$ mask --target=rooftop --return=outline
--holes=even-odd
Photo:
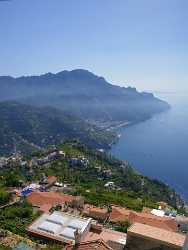
[[[114,250],[109,246],[102,240],[96,240],[94,241],[83,242],[79,244],[78,245],[76,249],[79,250]],[[72,245],[67,245],[69,246],[65,247],[65,250],[72,250],[74,249]]]
[[[77,230],[79,231],[81,238],[84,237],[90,226],[91,220],[92,219],[86,219],[70,215],[71,214],[69,214],[56,211],[51,214],[52,215],[46,214],[44,214],[31,224],[28,228],[28,232],[29,232],[38,236],[44,237],[50,239],[54,239],[60,242],[65,242],[74,241],[75,239],[75,235],[74,235]]]
[[[109,222],[114,222],[115,224],[115,222],[128,220],[130,212],[130,210],[122,207],[117,206],[113,206],[112,208],[112,212],[111,212],[109,220],[111,221]]]
[[[56,192],[33,192],[27,196],[27,202],[30,203],[34,206],[41,207],[45,205],[46,206],[47,204],[53,206],[60,204],[62,204],[66,202],[72,202],[75,198],[74,196],[68,195],[62,195]]]
[[[132,235],[139,237],[146,238],[144,239],[154,240],[166,245],[174,247],[183,247],[185,239],[185,235],[182,234],[169,231],[159,228],[139,223],[134,223],[128,230],[127,236]]]
[[[52,184],[56,182],[57,181],[57,177],[53,176],[49,176],[48,178],[47,176],[47,182],[48,184]]]
[[[83,241],[92,241],[101,239],[108,244],[110,242],[114,242],[118,243],[122,245],[125,245],[126,243],[127,234],[116,231],[108,229],[102,228],[103,229],[99,232],[93,231],[88,232],[88,234],[84,237]]]
[[[84,207],[84,215],[94,218],[98,219],[102,219],[103,220],[107,218],[108,216],[108,209],[106,208],[100,208],[87,204]]]
[[[156,227],[167,230],[175,232],[177,231],[177,224],[174,218],[168,217],[162,217],[147,213],[139,213],[131,211],[129,215],[129,221],[132,223],[142,223],[147,225]]]

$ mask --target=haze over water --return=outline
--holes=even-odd
[[[188,94],[157,94],[155,95],[167,101],[171,105],[171,109],[169,111],[156,115],[151,119],[141,123],[125,128],[118,129],[121,135],[121,137],[118,143],[111,148],[111,153],[123,160],[127,160],[140,172],[145,175],[161,180],[175,188],[183,197],[188,203],[188,149],[187,145],[188,141]]]

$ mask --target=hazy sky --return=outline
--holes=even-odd
[[[116,84],[136,86],[139,90],[184,90],[188,91],[188,0],[16,0],[4,1],[0,0],[0,75],[11,75],[18,76],[28,74],[38,74],[46,72],[57,72],[66,69],[82,68],[90,70],[104,77],[111,82]]]

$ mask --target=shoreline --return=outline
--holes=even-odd
[[[153,118],[153,116],[148,119],[143,120],[136,122],[122,122],[116,125],[117,126],[112,126],[111,125],[110,130],[114,130],[117,134],[117,140],[110,144],[108,149],[104,151],[111,154],[111,151],[113,147],[115,147],[119,140],[121,136],[121,128],[123,128],[123,132],[125,127],[125,131],[127,127],[136,125],[140,123],[144,122]],[[188,201],[185,195],[180,189],[180,188],[175,187],[174,185],[170,184],[167,182],[162,181],[161,178],[157,177],[156,179],[163,182],[166,185],[170,187],[174,190],[177,195],[179,195],[180,199],[182,200],[184,204],[184,208],[186,208],[187,213],[188,211]],[[152,178],[152,177],[146,174],[142,171],[141,173],[139,170],[139,173],[143,175],[149,177],[147,178]],[[118,156],[114,155],[112,156],[116,157]],[[134,165],[134,169],[136,169],[135,167]],[[119,128],[119,132],[118,130]],[[118,158],[119,160],[119,157]]]
[[[133,123],[128,121],[123,121],[125,122],[119,122],[121,123],[114,125],[109,126],[111,127],[106,128],[107,130],[108,131],[117,129],[123,127],[127,127],[133,125]]]

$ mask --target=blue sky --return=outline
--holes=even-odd
[[[140,90],[188,91],[188,0],[12,0],[10,1],[0,1],[0,75],[11,75],[15,76],[36,74],[40,74],[46,72],[57,72],[66,69],[84,68],[103,76],[109,81],[115,84],[136,86]]]

